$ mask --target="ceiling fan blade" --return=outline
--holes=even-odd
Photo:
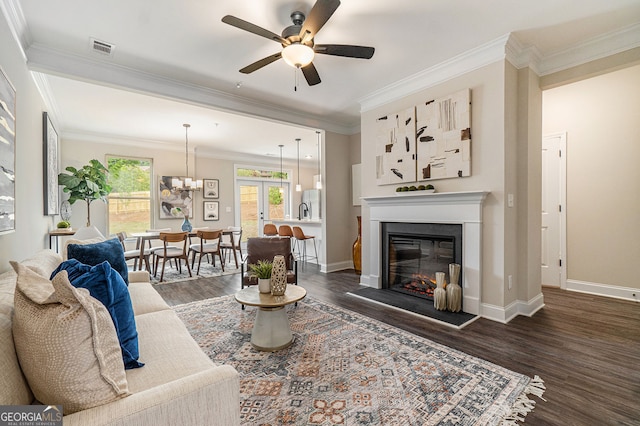
[[[253,72],[277,60],[281,58],[281,53],[279,53],[266,57],[251,64],[239,70],[241,73],[248,74]]]
[[[313,63],[311,63],[306,66],[301,68],[303,74],[309,86],[318,85],[321,81],[321,80],[317,71]]]
[[[373,55],[376,49],[372,47],[349,45],[325,44],[315,44],[314,49],[315,53],[347,57],[355,58],[370,59]]]
[[[300,38],[306,40],[312,39],[326,23],[340,5],[340,0],[317,0],[305,20],[299,34]]]
[[[272,32],[249,22],[245,21],[241,19],[230,15],[227,15],[222,18],[222,22],[235,27],[252,33],[286,45],[290,44],[290,42],[279,35]]]

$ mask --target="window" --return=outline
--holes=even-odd
[[[135,232],[142,232],[151,228],[151,205],[152,159],[124,157],[107,156],[107,166],[109,170],[109,183],[112,187],[112,191],[109,196],[108,214],[109,234],[125,231],[129,234]]]

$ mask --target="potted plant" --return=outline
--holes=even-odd
[[[107,201],[106,197],[111,191],[111,186],[107,183],[108,169],[97,160],[93,159],[86,165],[79,169],[70,166],[65,169],[69,174],[63,172],[58,175],[58,184],[63,186],[63,192],[70,194],[68,201],[72,204],[79,200],[84,200],[87,204],[87,226],[91,226],[90,221],[90,205],[92,201],[99,199],[106,203]]]
[[[273,265],[272,261],[264,260],[258,260],[257,264],[250,264],[248,265],[250,273],[258,279],[258,286],[260,293],[271,293],[270,282],[271,275],[272,273]]]

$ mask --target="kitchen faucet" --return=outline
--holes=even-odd
[[[309,209],[307,204],[303,202],[299,204],[298,209],[299,211],[298,220],[302,220],[303,217],[307,217],[309,213]],[[302,211],[301,209],[302,207]]]

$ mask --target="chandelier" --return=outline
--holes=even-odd
[[[190,124],[186,123],[182,125],[185,127],[185,168],[186,170],[185,177],[181,178],[174,177],[172,180],[172,185],[175,190],[198,190],[202,189],[203,183],[201,179],[200,180],[189,177],[188,156],[189,156],[188,147],[188,129],[190,128]]]

